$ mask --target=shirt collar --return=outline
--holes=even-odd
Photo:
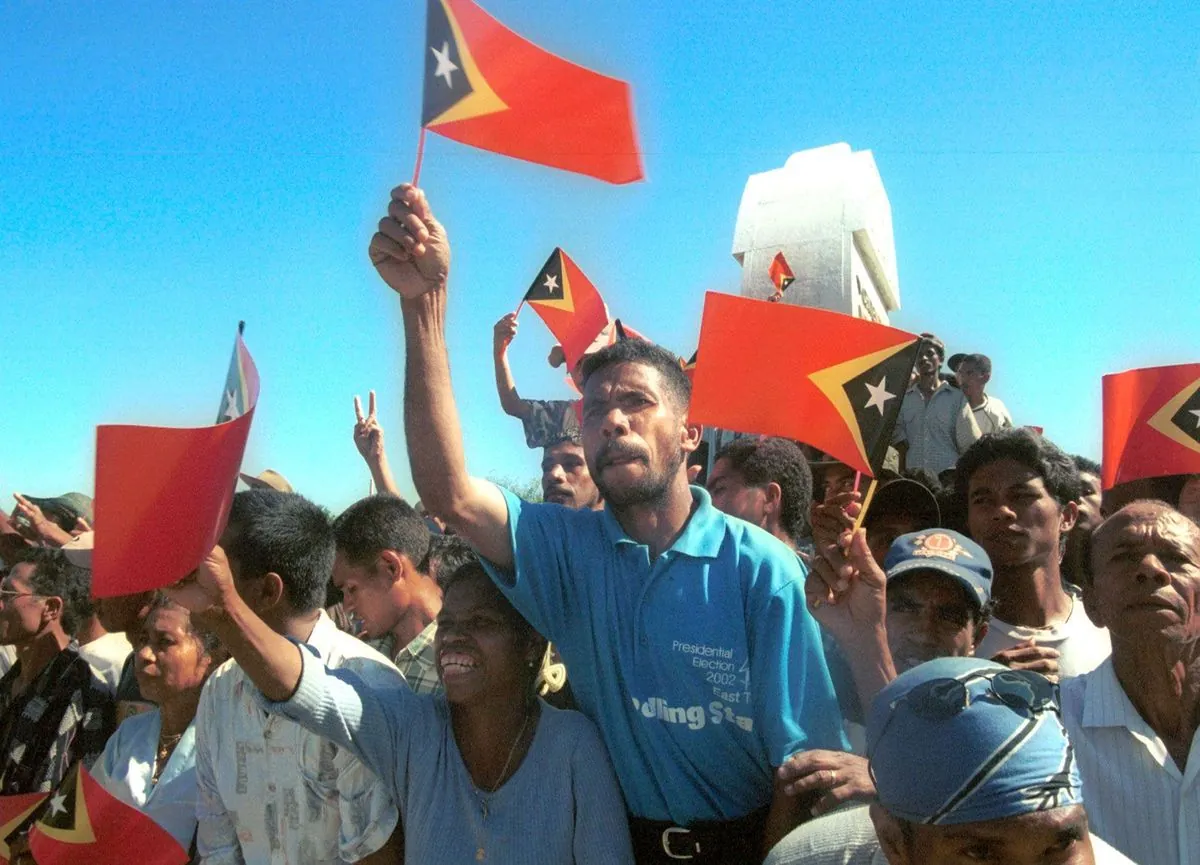
[[[719,554],[725,536],[726,516],[712,505],[710,496],[704,488],[695,485],[689,487],[695,506],[681,534],[666,553],[677,553],[696,558],[716,558]],[[606,503],[603,512],[603,522],[606,536],[613,545],[628,544],[636,546],[643,546],[627,535]]]
[[[318,656],[323,659],[330,656],[339,632],[337,625],[327,613],[322,609],[308,639],[304,642],[315,650]]]
[[[406,645],[397,652],[394,661],[398,662],[405,659],[416,659],[433,643],[437,628],[437,623],[435,619]]]
[[[1082,716],[1082,726],[1087,727],[1122,727],[1134,732],[1154,734],[1132,704],[1117,678],[1111,656],[1089,675]]]

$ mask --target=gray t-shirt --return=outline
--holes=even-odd
[[[482,848],[483,861],[527,865],[562,865],[566,863],[628,865],[633,862],[627,819],[616,777],[595,726],[580,713],[544,706],[529,750],[514,774],[493,794],[475,788],[457,747],[445,697],[413,693],[406,687],[374,690],[347,670],[329,670],[308,652],[303,652],[304,670],[295,694],[286,703],[263,701],[268,711],[279,712],[317,734],[349,749],[389,787],[400,811],[405,832],[405,862],[426,865],[453,865],[476,861]]]

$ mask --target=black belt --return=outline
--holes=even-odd
[[[763,860],[762,846],[768,809],[764,808],[743,817],[725,821],[696,822],[684,827],[668,822],[649,820],[631,816],[629,822],[636,865],[673,865],[684,860],[696,865],[741,865],[748,862],[757,865]]]

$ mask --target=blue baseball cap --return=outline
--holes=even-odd
[[[867,721],[867,753],[880,804],[893,816],[916,823],[944,825],[985,822],[1082,803],[1081,784],[1073,749],[1061,719],[1057,686],[1035,672],[1009,669],[993,662],[974,658],[948,657],[929,661],[903,673],[882,690],[873,702]]]
[[[884,562],[884,568],[888,581],[916,571],[935,571],[953,578],[966,589],[969,596],[983,609],[991,598],[992,566],[986,551],[971,539],[955,531],[939,528],[910,533],[898,537],[889,549]]]

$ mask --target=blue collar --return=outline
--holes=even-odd
[[[690,490],[696,506],[680,535],[666,553],[678,553],[694,558],[718,558],[725,537],[727,517],[712,505],[710,496],[704,488],[692,485]],[[643,546],[627,535],[606,503],[603,512],[603,523],[606,536],[612,545],[627,544]]]

